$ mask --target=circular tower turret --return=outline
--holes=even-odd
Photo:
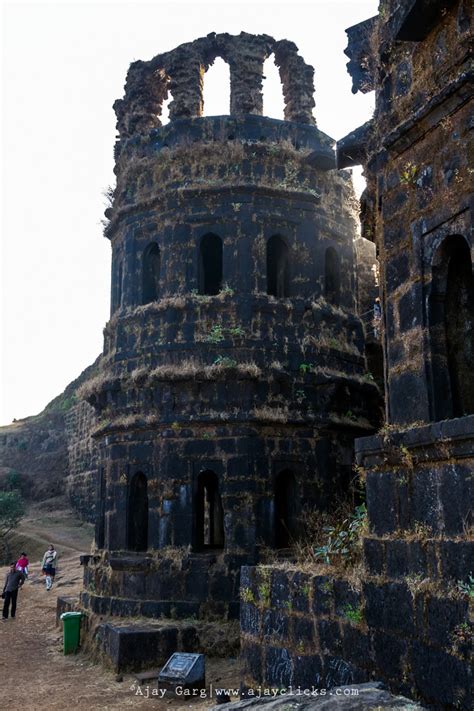
[[[349,486],[353,438],[371,429],[371,416],[378,413],[377,389],[365,373],[363,329],[356,314],[353,193],[349,175],[335,169],[332,139],[317,129],[313,116],[313,71],[298,54],[295,44],[243,33],[239,36],[211,35],[130,67],[123,99],[115,103],[119,134],[116,150],[117,182],[106,233],[112,244],[112,314],[106,329],[101,371],[85,393],[98,414],[100,508],[95,536],[100,553],[86,571],[86,604],[104,613],[113,595],[113,612],[159,615],[173,605],[176,615],[204,615],[214,608],[229,616],[237,615],[239,565],[256,561],[261,546],[285,548],[301,535],[301,516],[305,507],[323,511]],[[230,64],[231,102],[229,116],[202,117],[203,74],[218,55]],[[273,53],[280,72],[286,105],[284,122],[262,116],[262,73],[264,60]],[[161,108],[171,91],[170,123],[160,126]],[[169,558],[170,547],[182,552]]]

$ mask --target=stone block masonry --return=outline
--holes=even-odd
[[[377,436],[356,440],[356,456],[359,472],[366,485],[369,532],[363,539],[363,569],[347,572],[324,569],[322,576],[313,570],[249,568],[243,576],[242,651],[247,685],[257,681],[278,686],[304,678],[304,684],[338,684],[374,677],[436,709],[472,709],[473,547],[472,525],[474,428],[473,351],[474,278],[472,266],[471,199],[472,183],[466,146],[471,117],[469,81],[472,4],[461,0],[383,0],[378,15],[348,30],[348,67],[355,91],[375,91],[376,105],[373,119],[341,140],[337,149],[339,167],[363,163],[368,185],[361,202],[362,234],[375,242],[379,258],[387,422]]]
[[[83,605],[113,615],[164,615],[237,618],[240,565],[257,561],[262,547],[285,548],[301,534],[300,516],[303,508],[329,509],[337,493],[349,490],[354,437],[373,431],[381,419],[380,392],[366,368],[364,330],[358,314],[353,193],[349,174],[336,170],[332,139],[317,129],[312,115],[313,73],[291,42],[243,33],[236,37],[212,34],[129,68],[124,98],[115,103],[120,137],[115,149],[117,182],[105,232],[112,245],[111,318],[104,331],[104,350],[99,373],[83,387],[81,394],[94,411],[97,478],[96,554],[86,566]],[[230,64],[231,86],[230,116],[202,117],[202,76],[217,55]],[[284,122],[261,116],[262,61],[273,52],[280,71],[286,104]],[[169,90],[173,96],[169,125],[160,126],[160,107]]]
[[[471,417],[358,441],[358,462],[367,472],[367,496],[370,532],[363,538],[363,568],[351,574],[324,568],[320,574],[314,567],[278,566],[245,567],[241,579],[241,638],[244,685],[324,687],[364,682],[374,678],[383,681],[395,692],[419,699],[436,709],[472,709],[473,598],[469,591],[469,577],[474,569],[474,542],[466,534],[472,516],[474,455]]]

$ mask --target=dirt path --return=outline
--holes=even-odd
[[[134,681],[133,676],[125,676],[123,683],[116,682],[114,674],[91,662],[82,654],[63,657],[61,630],[55,626],[56,599],[58,595],[76,595],[80,589],[82,576],[77,553],[60,561],[60,571],[52,591],[46,592],[38,564],[31,566],[30,578],[19,593],[16,619],[0,623],[0,707],[6,711],[33,710],[47,711],[51,709],[67,711],[72,708],[104,711],[128,708],[170,709],[170,711],[193,708],[200,710],[214,704],[216,700],[190,701],[150,698],[137,695],[135,689],[130,689]],[[217,662],[210,660],[208,664],[208,679],[229,687],[237,683],[237,663],[227,661]],[[7,568],[0,569],[2,586]]]

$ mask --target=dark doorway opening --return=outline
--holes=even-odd
[[[330,247],[326,250],[325,257],[325,299],[330,303],[338,307],[340,303],[340,260],[338,254],[334,248]]]
[[[436,420],[467,415],[474,412],[474,280],[470,250],[464,238],[459,235],[453,235],[446,238],[438,250],[433,263],[432,288],[429,303],[429,319],[433,380],[432,385],[434,408],[434,416]]]
[[[156,243],[151,243],[145,250],[143,255],[142,276],[142,303],[146,304],[151,302],[157,300],[159,292],[159,284],[161,264],[160,250]]]
[[[195,537],[196,547],[199,550],[204,550],[210,548],[224,548],[224,520],[223,509],[219,489],[218,478],[214,471],[209,470],[205,470],[199,473],[197,484],[196,511],[196,533]]]
[[[291,543],[298,539],[298,504],[296,480],[293,474],[288,468],[278,473],[275,482],[274,503],[275,507],[275,544],[276,548],[288,548]]]
[[[221,238],[214,234],[210,233],[204,236],[201,240],[199,254],[199,293],[207,295],[216,295],[221,291],[223,272],[223,247]]]
[[[129,488],[128,509],[128,549],[134,551],[146,551],[148,547],[148,504],[147,479],[142,472],[137,472],[130,482]]]
[[[290,293],[289,284],[289,260],[288,247],[280,236],[276,235],[269,238],[267,245],[267,294],[279,298],[284,298],[289,297]]]

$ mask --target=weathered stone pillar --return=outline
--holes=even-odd
[[[281,40],[275,44],[275,62],[279,68],[285,102],[284,116],[285,120],[315,125],[316,121],[313,115],[312,110],[315,105],[314,98],[314,70],[312,66],[306,64],[303,58],[298,55],[298,48],[294,43],[286,40]]]
[[[235,37],[225,36],[225,44],[222,57],[228,62],[230,68],[231,86],[230,111],[231,115],[257,114],[262,116],[263,110],[263,97],[262,93],[263,71],[263,63],[271,52],[274,41],[271,37],[265,35],[255,36],[243,33]]]
[[[127,76],[124,99],[118,100],[113,105],[117,118],[116,126],[121,138],[128,138],[138,133],[142,134],[161,125],[159,117],[161,115],[163,102],[167,98],[169,80],[164,70],[160,68],[155,69],[148,63],[137,61],[131,65]]]
[[[170,62],[166,68],[171,80],[169,87],[173,100],[169,106],[169,114],[170,120],[182,118],[203,116],[203,78],[205,69],[201,58],[192,43],[179,48],[170,54]]]

